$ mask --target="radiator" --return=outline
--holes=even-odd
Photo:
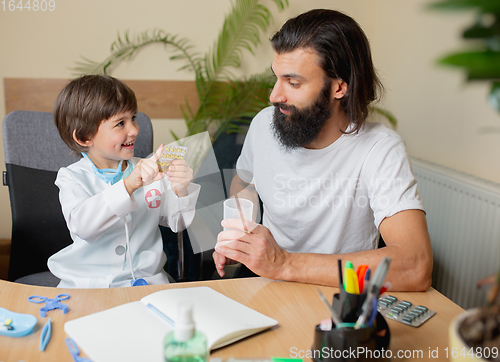
[[[477,281],[498,271],[500,255],[500,185],[421,160],[412,158],[412,168],[418,183],[418,189],[424,203],[434,258],[433,287],[465,309],[481,306],[485,303],[487,288],[476,289]]]

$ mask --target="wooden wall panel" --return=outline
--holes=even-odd
[[[185,105],[186,99],[194,110],[198,107],[198,99],[194,81],[173,81],[151,80],[124,80],[134,91],[138,100],[138,107],[140,111],[146,114],[151,118],[156,118],[179,119],[183,118],[180,106]],[[21,78],[4,78],[5,101],[6,113],[7,114],[15,110],[27,110],[51,112],[56,98],[60,91],[69,81],[65,79],[43,79]]]

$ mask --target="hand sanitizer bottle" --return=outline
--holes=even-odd
[[[164,356],[166,362],[207,362],[207,344],[206,337],[200,332],[195,330],[195,327],[193,319],[193,306],[189,303],[181,303],[179,306],[177,319],[175,323],[175,330],[166,335],[164,342]]]

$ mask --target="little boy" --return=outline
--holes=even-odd
[[[175,233],[190,225],[194,217],[194,210],[200,187],[191,183],[193,172],[184,160],[174,160],[166,173],[159,172],[157,162],[163,150],[163,145],[148,159],[134,159],[134,143],[139,131],[135,118],[137,110],[137,103],[134,92],[122,82],[109,76],[90,75],[82,77],[71,82],[61,91],[55,103],[54,114],[55,123],[64,142],[74,151],[82,154],[82,159],[71,165],[60,169],[55,184],[59,187],[61,208],[74,243],[48,258],[48,266],[51,272],[61,280],[59,287],[72,288],[99,288],[168,283],[169,279],[163,268],[166,258],[158,225],[169,226]]]

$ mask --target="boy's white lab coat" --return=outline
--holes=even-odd
[[[193,183],[188,186],[188,196],[179,198],[175,195],[166,177],[147,186],[139,188],[130,197],[125,188],[123,180],[111,185],[94,175],[90,159],[83,158],[79,161],[59,170],[55,184],[59,187],[62,211],[74,243],[48,258],[48,266],[51,272],[61,280],[59,287],[74,288],[100,288],[129,286],[132,279],[127,248],[125,222],[128,227],[130,251],[136,279],[143,278],[150,284],[169,283],[168,279],[163,267],[166,261],[161,236],[158,225],[168,226],[175,232],[182,230],[191,224],[194,217],[196,201],[201,187]],[[135,166],[140,159],[128,160]]]

